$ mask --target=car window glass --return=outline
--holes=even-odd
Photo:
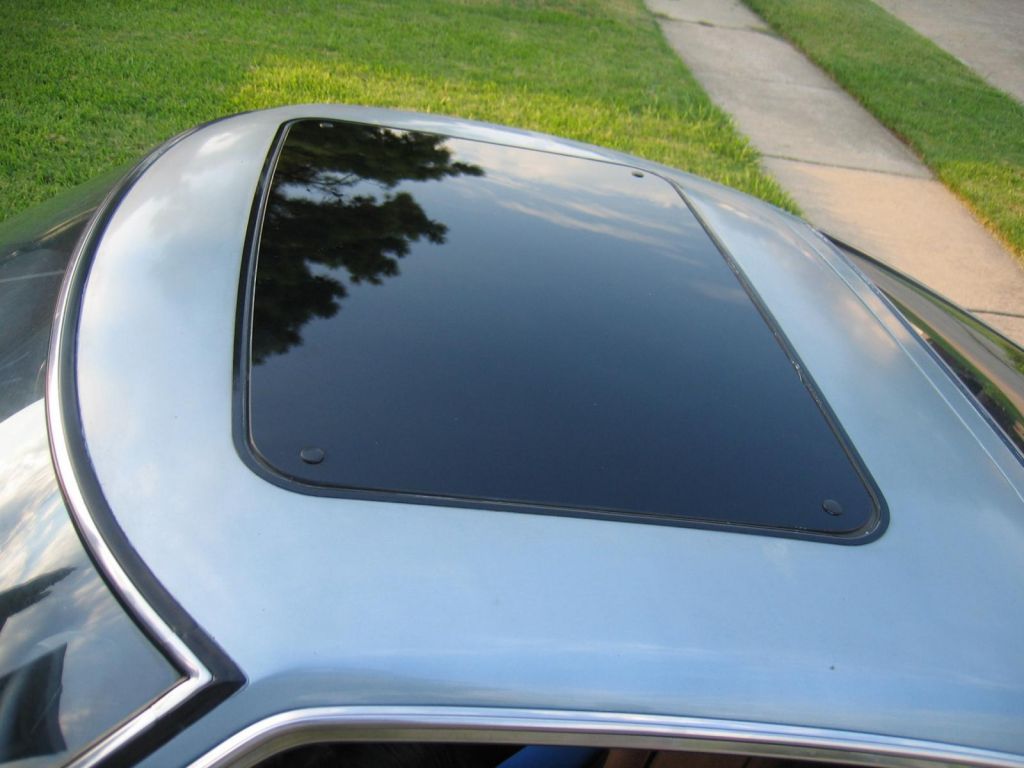
[[[55,304],[70,256],[91,215],[112,186],[124,174],[124,169],[117,169],[64,193],[51,201],[30,209],[0,224],[0,368],[0,421],[43,395],[43,370],[46,360]]]
[[[814,768],[825,764],[808,761],[723,754],[712,754],[675,751],[566,745],[522,745],[406,742],[352,742],[320,744],[300,747],[277,754],[259,763],[256,768],[410,768],[691,768]]]
[[[742,526],[753,530],[854,537],[879,529],[880,498],[807,373],[787,348],[782,334],[680,196],[665,178],[623,165],[357,123],[306,120],[289,125],[269,183],[254,279],[248,377],[247,433],[255,465],[303,490],[435,504],[456,504],[649,522]]]
[[[62,765],[180,682],[183,676],[150,641],[118,601],[91,560],[78,535],[63,500],[50,455],[43,404],[37,401],[0,423],[0,572],[0,765],[17,760],[19,765]]]

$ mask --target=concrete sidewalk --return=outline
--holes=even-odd
[[[969,309],[1019,343],[1024,344],[1024,270],[953,194],[938,182],[910,150],[884,128],[851,97],[791,45],[775,36],[761,19],[736,0],[647,0],[648,7],[657,14],[665,36],[714,101],[733,117],[739,129],[764,156],[763,165],[795,199],[811,223],[911,275]]]

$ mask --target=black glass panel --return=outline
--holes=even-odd
[[[689,520],[835,533],[861,531],[878,517],[876,504],[839,440],[741,283],[678,194],[666,180],[627,167],[534,151],[354,124],[305,121],[290,127],[269,187],[255,278],[249,399],[250,435],[258,457],[284,477],[322,488],[375,491],[671,520]]]

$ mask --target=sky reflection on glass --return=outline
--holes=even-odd
[[[63,505],[50,460],[41,400],[0,423],[0,477],[6,478],[0,494],[0,620],[0,762],[47,755],[73,754],[167,690],[181,678],[178,672],[153,648],[113,597],[84,551]]]

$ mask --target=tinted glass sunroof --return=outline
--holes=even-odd
[[[266,194],[252,300],[250,364],[243,417],[257,467],[301,491],[703,525],[735,525],[795,533],[861,535],[875,527],[880,510],[860,470],[742,284],[673,186],[660,177],[620,165],[440,136],[344,122],[299,121],[288,126]]]

